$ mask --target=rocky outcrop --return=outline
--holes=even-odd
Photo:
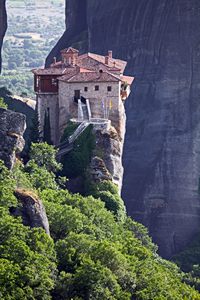
[[[47,63],[51,61],[53,56],[63,48],[73,44],[73,39],[78,39],[79,34],[86,29],[88,38],[87,44],[89,51],[105,54],[108,49],[113,49],[113,56],[128,60],[128,73],[136,76],[134,90],[126,104],[127,116],[127,129],[124,156],[124,163],[125,171],[123,187],[123,197],[126,203],[128,213],[136,219],[147,225],[154,240],[159,245],[160,253],[167,257],[183,248],[194,235],[199,232],[200,224],[200,217],[199,213],[200,203],[198,188],[200,169],[200,105],[199,97],[200,91],[199,79],[200,67],[200,39],[198,29],[200,22],[200,2],[195,0],[123,0],[105,0],[97,1],[87,0],[87,7],[85,4],[84,14],[87,18],[87,24],[84,23],[84,28],[79,28],[74,24],[80,24],[80,19],[74,9],[78,0],[67,0],[67,17],[72,26],[65,33],[49,57]]]
[[[31,131],[33,124],[33,120],[35,115],[35,111],[36,101],[35,101],[31,99],[18,96],[14,95],[11,93],[5,88],[0,88],[0,97],[3,97],[5,102],[10,110],[24,114],[26,117],[26,129],[23,136],[25,140],[25,146],[24,151],[26,151],[27,150],[30,143],[30,139]]]
[[[18,189],[17,189],[14,194],[18,200],[21,205],[17,208],[13,208],[11,211],[12,214],[16,216],[21,216],[23,221],[24,226],[29,226],[32,228],[36,227],[40,227],[44,229],[48,235],[49,233],[50,235],[49,229],[49,225],[45,209],[41,200],[35,195],[29,191]]]
[[[0,73],[1,71],[2,61],[1,54],[1,50],[3,42],[3,40],[7,27],[7,17],[5,4],[6,0],[1,0],[0,3]]]
[[[25,143],[23,136],[26,126],[26,117],[22,114],[1,108],[0,109],[0,159],[4,161],[5,165],[10,169],[12,168],[15,162],[16,156],[17,155],[23,150]]]
[[[123,140],[119,134],[113,126],[105,126],[108,128],[100,129],[99,126],[96,129],[94,125],[94,129],[93,131],[95,136],[96,144],[91,161],[89,168],[90,179],[94,182],[100,182],[104,180],[110,180],[114,182],[118,187],[121,193],[123,173],[122,158],[123,144]]]

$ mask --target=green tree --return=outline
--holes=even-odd
[[[5,103],[3,98],[0,98],[0,108],[2,108],[7,109],[8,107],[6,103]]]
[[[33,119],[32,118],[32,123],[30,137],[32,143],[38,143],[40,140],[39,122],[39,118],[38,114],[37,107],[36,107]]]
[[[45,142],[46,142],[50,145],[52,145],[51,132],[50,122],[50,118],[49,111],[48,112],[46,111],[45,110],[44,126],[43,133],[44,131],[43,140]]]
[[[62,169],[60,168],[62,167],[61,164],[56,161],[56,157],[57,151],[54,147],[46,143],[32,143],[30,151],[30,160],[31,160],[36,163],[39,167],[45,167],[47,171],[52,172],[57,172]]]
[[[96,198],[98,198],[105,203],[105,207],[115,215],[117,220],[122,222],[125,221],[126,217],[126,211],[124,203],[122,199],[119,195],[118,187],[115,184],[110,181],[102,181],[102,182],[95,184],[88,184],[90,185],[88,193],[92,195]]]

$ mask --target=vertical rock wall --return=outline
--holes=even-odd
[[[89,0],[67,0],[67,30],[57,45],[47,59],[47,66],[52,60],[53,56],[59,56],[60,49],[72,45],[78,45],[83,50],[105,54],[111,48],[114,56],[128,60],[128,73],[133,74],[136,78],[133,92],[126,104],[127,114],[127,129],[124,156],[124,163],[125,171],[123,189],[123,197],[126,203],[129,214],[149,227],[151,234],[160,247],[161,254],[167,257],[183,248],[188,241],[199,231],[200,219],[199,215],[200,201],[198,191],[200,150],[200,86],[199,82],[200,64],[200,37],[199,33],[200,21],[200,4],[198,0],[101,0],[97,1]]]
[[[12,168],[15,162],[16,156],[16,154],[18,154],[22,151],[25,144],[23,137],[24,132],[26,128],[26,117],[22,114],[16,113],[12,111],[1,108],[0,109],[0,160],[3,160],[6,166],[10,169]]]
[[[133,74],[136,78],[133,92],[126,104],[127,114],[127,129],[124,156],[124,163],[125,171],[123,189],[123,197],[126,203],[129,214],[149,227],[151,234],[160,247],[161,254],[168,257],[183,248],[188,241],[199,231],[200,222],[198,185],[200,170],[199,164],[200,160],[200,86],[199,82],[200,64],[200,37],[198,29],[200,25],[200,3],[196,0],[109,0],[94,1],[87,0],[87,26],[89,51],[105,54],[108,49],[112,49],[114,56],[128,60],[128,73]],[[58,51],[71,43],[68,30],[61,39],[55,50]],[[76,2],[68,0],[68,4]],[[70,11],[70,15],[76,12]]]

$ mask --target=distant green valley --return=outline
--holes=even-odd
[[[30,71],[32,69],[44,65],[45,59],[48,54],[57,41],[60,35],[60,32],[64,31],[65,25],[65,17],[63,13],[64,5],[64,0],[50,1],[37,1],[39,0],[32,1],[12,0],[7,3],[8,17],[8,21],[9,27],[4,41],[3,50],[3,72],[1,78],[1,86],[7,88],[16,95],[26,95],[34,97],[33,88],[33,77]]]

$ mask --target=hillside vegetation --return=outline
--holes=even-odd
[[[117,193],[116,186],[109,182],[103,182],[95,186],[91,192],[95,197],[91,195],[84,197],[78,194],[73,195],[63,188],[67,179],[55,176],[62,166],[56,162],[55,157],[56,152],[52,146],[41,144],[32,144],[29,162],[24,166],[21,162],[17,163],[12,171],[7,170],[1,161],[0,166],[0,298],[5,300],[20,299],[70,299],[77,300],[86,299],[99,300],[152,299],[156,300],[169,299],[173,300],[186,299],[200,299],[200,295],[194,289],[183,283],[183,274],[176,265],[160,258],[156,253],[157,249],[149,237],[146,229],[126,216],[125,209]],[[15,189],[20,189],[36,197],[41,198],[46,208],[50,226],[51,238],[40,228],[30,228],[23,225],[21,217],[11,216],[11,208],[19,206],[14,194]],[[118,219],[119,215],[124,217]]]

